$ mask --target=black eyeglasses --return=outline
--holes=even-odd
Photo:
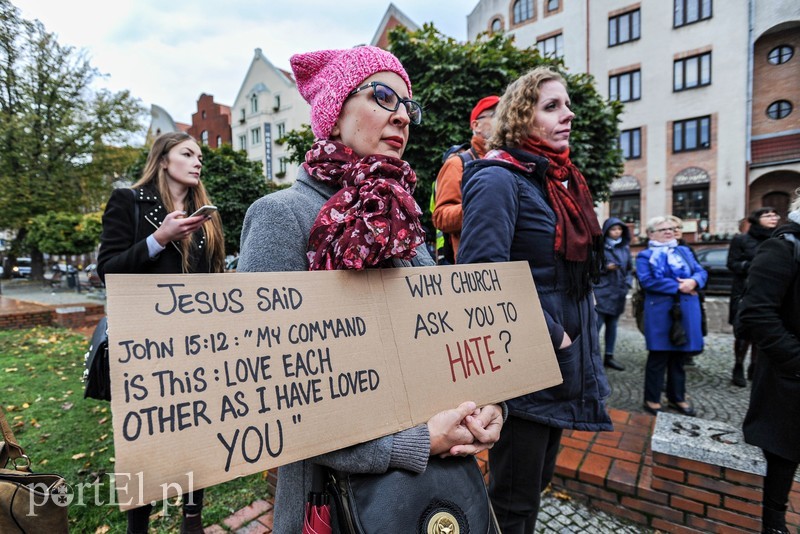
[[[421,124],[422,120],[422,110],[420,104],[410,99],[402,98],[389,86],[381,82],[374,81],[355,89],[348,94],[347,98],[353,96],[363,90],[371,87],[373,90],[373,98],[380,107],[391,112],[395,112],[399,109],[400,103],[404,105],[411,123],[417,125]]]

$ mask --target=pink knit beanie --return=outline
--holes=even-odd
[[[328,139],[334,124],[340,113],[343,104],[348,94],[367,78],[378,72],[387,71],[396,73],[405,81],[411,99],[411,84],[407,74],[399,60],[392,54],[380,48],[371,46],[361,46],[349,49],[316,51],[292,56],[290,62],[300,94],[311,106],[311,126],[316,137],[320,139]]]

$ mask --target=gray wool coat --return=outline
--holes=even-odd
[[[311,228],[322,206],[337,190],[313,179],[301,168],[297,180],[290,188],[267,195],[256,201],[247,211],[242,229],[240,254],[237,271],[244,272],[307,271],[308,267],[306,248]],[[400,468],[419,473],[425,470],[429,456],[430,440],[427,425],[420,425],[398,433],[280,467],[275,501],[274,530],[275,534],[296,534],[302,531],[305,500],[312,484],[313,462],[345,472],[382,473],[391,468]],[[410,262],[402,262],[397,266],[434,265],[424,245],[417,248],[417,256]],[[334,518],[333,533],[340,532]]]

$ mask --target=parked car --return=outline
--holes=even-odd
[[[16,278],[26,278],[30,277],[31,271],[31,259],[24,257],[20,257],[16,259],[16,263],[12,268],[12,276]]]
[[[727,267],[728,248],[707,248],[695,250],[699,263],[708,271],[708,279],[705,291],[708,294],[730,295],[733,278],[733,273]]]

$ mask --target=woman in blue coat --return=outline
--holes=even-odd
[[[594,286],[595,302],[595,308],[598,320],[598,329],[605,326],[605,337],[604,367],[622,371],[626,368],[614,358],[614,351],[619,317],[625,310],[627,294],[632,284],[632,259],[630,249],[630,232],[628,228],[620,219],[611,217],[603,224],[604,248],[604,260],[599,280]]]
[[[489,451],[490,473],[489,493],[503,534],[533,534],[542,491],[551,481],[563,429],[598,431],[614,429],[604,403],[610,392],[600,357],[591,283],[599,272],[603,257],[601,229],[593,209],[593,202],[584,178],[569,158],[569,140],[573,115],[564,79],[549,68],[538,67],[508,86],[495,111],[495,129],[486,158],[467,163],[462,182],[463,225],[457,263],[528,261],[564,382],[560,385],[506,401],[510,413],[498,440]]]
[[[697,414],[685,395],[685,377],[684,362],[686,355],[703,351],[703,342],[700,301],[697,290],[706,286],[707,272],[695,259],[688,247],[679,245],[675,237],[674,223],[667,217],[655,217],[647,222],[648,248],[636,256],[636,270],[639,281],[645,292],[644,322],[646,343],[649,352],[645,372],[644,411],[655,415],[662,409],[661,396],[665,367],[667,371],[667,395],[669,406],[684,415],[693,416]],[[676,320],[680,321],[684,334],[683,339],[678,340],[672,324]]]

